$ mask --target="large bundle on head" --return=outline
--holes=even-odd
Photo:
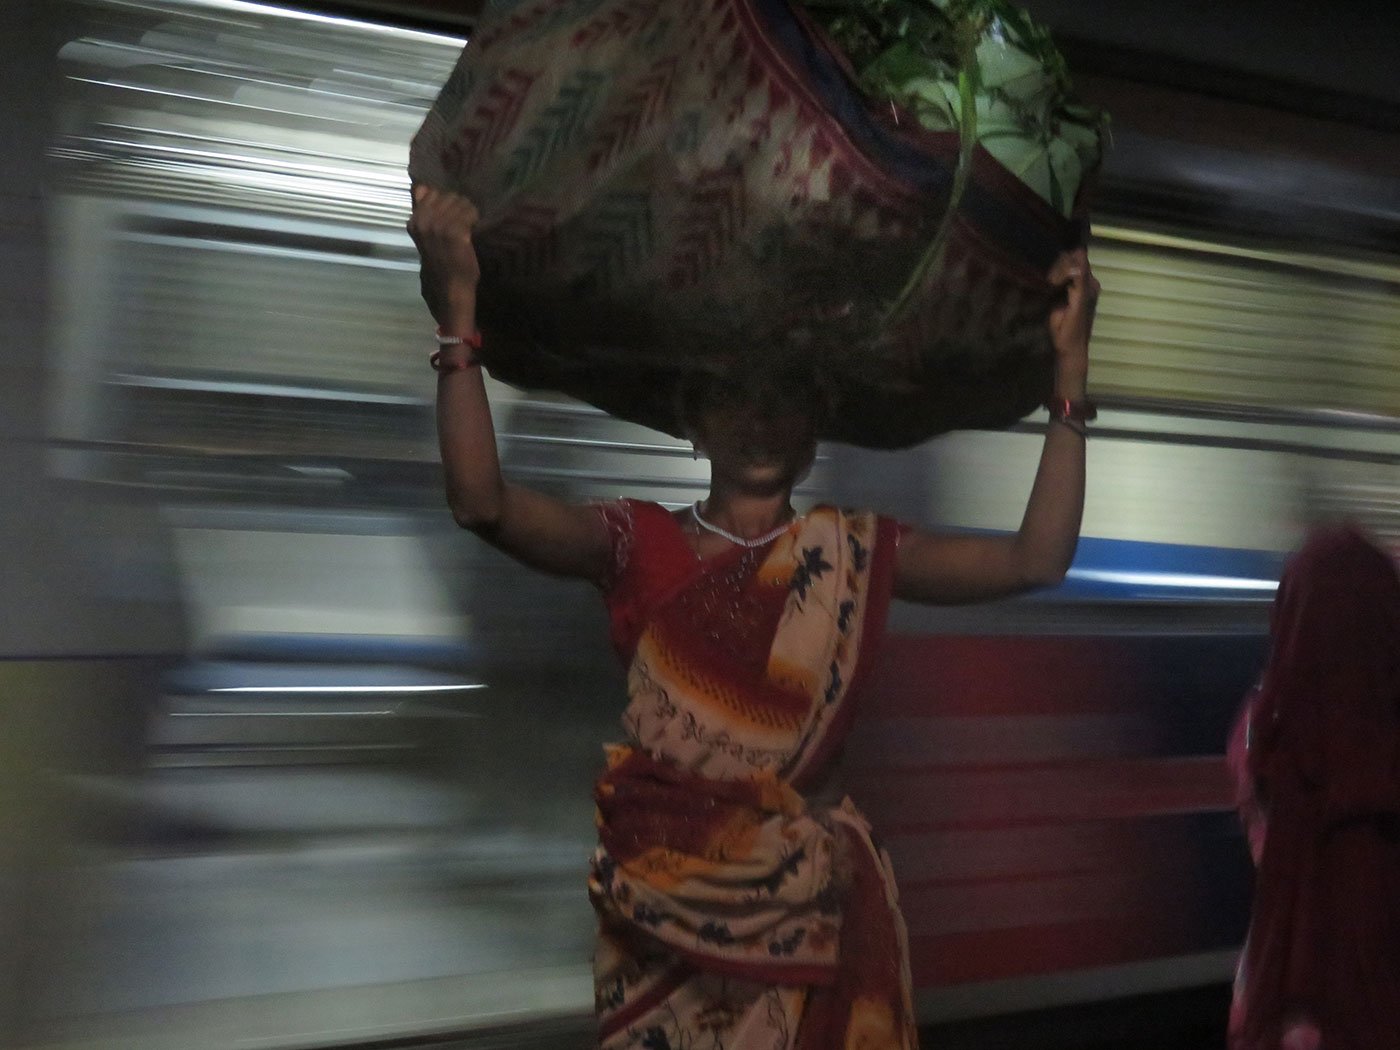
[[[471,196],[482,214],[475,241],[482,266],[481,320],[493,374],[513,383],[568,392],[620,416],[676,433],[674,389],[690,373],[763,368],[777,361],[810,363],[832,406],[823,436],[875,447],[903,446],[955,427],[1009,424],[1049,393],[1052,363],[1044,322],[1056,294],[1043,276],[1057,254],[1082,238],[1076,207],[1083,178],[1099,161],[1101,119],[1068,104],[1062,64],[1045,36],[1019,10],[996,0],[502,0],[491,5],[413,146],[412,178]]]

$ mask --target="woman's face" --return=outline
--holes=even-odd
[[[696,421],[696,447],[710,459],[714,476],[752,494],[771,495],[788,491],[804,477],[811,467],[816,455],[815,426],[811,414],[794,406],[777,404],[765,407],[759,403],[737,403],[713,406],[703,411]]]

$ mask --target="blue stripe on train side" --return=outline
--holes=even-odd
[[[1077,554],[1064,583],[1041,596],[1082,599],[1232,601],[1248,600],[1265,601],[1272,600],[1286,554],[1282,552],[1183,545],[1085,537],[1080,540]]]

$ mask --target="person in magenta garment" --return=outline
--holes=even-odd
[[[1229,755],[1237,786],[1237,798],[1257,870],[1251,923],[1236,982],[1229,1034],[1231,1050],[1385,1050],[1400,1046],[1400,577],[1392,560],[1358,529],[1343,525],[1314,531],[1286,566],[1272,612],[1272,650],[1262,680],[1246,702],[1232,733]]]
[[[1063,255],[1049,275],[1066,293],[1048,320],[1057,360],[1054,414],[1020,530],[1009,536],[961,536],[905,527],[875,513],[820,506],[799,515],[789,499],[815,458],[820,385],[805,361],[755,368],[733,376],[686,379],[679,390],[683,419],[711,464],[708,498],[678,512],[641,499],[573,506],[502,478],[486,391],[475,357],[478,264],[471,239],[476,209],[464,198],[418,186],[410,229],[423,257],[423,291],[439,325],[438,427],[449,503],[456,522],[529,567],[597,584],[609,611],[613,644],[629,671],[623,742],[610,748],[596,791],[599,840],[588,884],[600,927],[594,969],[600,1047],[610,1050],[911,1050],[917,1044],[904,931],[890,867],[858,809],[830,781],[893,596],[920,602],[969,602],[1059,582],[1074,554],[1083,506],[1088,343],[1098,289],[1083,251]]]

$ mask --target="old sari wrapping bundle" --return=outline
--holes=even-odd
[[[737,549],[700,564],[671,514],[656,504],[628,501],[601,508],[614,538],[616,572],[607,596],[616,646],[630,665],[626,744],[614,748],[596,791],[600,839],[589,887],[601,924],[595,971],[601,1046],[608,1050],[650,1047],[910,1050],[915,1044],[904,933],[888,862],[873,844],[867,824],[849,800],[820,796],[852,718],[859,686],[883,626],[892,584],[896,526],[888,520],[818,507],[765,550]]]
[[[1272,652],[1258,690],[1249,698],[1232,734],[1230,756],[1257,874],[1249,936],[1238,974],[1230,1037],[1231,1050],[1371,1050],[1396,1045],[1400,1010],[1400,578],[1389,558],[1357,530],[1342,526],[1316,531],[1287,565],[1272,613]]]
[[[412,147],[412,177],[472,197],[482,213],[475,241],[482,266],[481,323],[489,338],[485,359],[495,376],[523,386],[561,390],[629,419],[676,433],[674,386],[688,372],[753,367],[772,355],[796,354],[815,365],[834,408],[822,436],[875,447],[898,447],[959,426],[1006,425],[1035,407],[1050,391],[1053,361],[1044,322],[1056,294],[1043,277],[1058,253],[1082,239],[1082,223],[1071,219],[1081,177],[1098,161],[1098,124],[1082,127],[1066,152],[1065,111],[1042,105],[1036,150],[1017,161],[996,146],[1022,134],[1020,113],[1006,103],[1023,85],[1054,81],[1036,65],[1010,67],[1001,81],[953,70],[952,128],[938,129],[936,100],[916,71],[890,58],[858,75],[818,20],[840,35],[845,25],[825,4],[767,0],[498,0],[492,3]],[[918,0],[935,13],[965,9],[986,40],[1004,40],[1019,21],[993,19],[1003,0]],[[971,129],[980,119],[988,148],[972,147]],[[892,98],[869,95],[871,75]]]

